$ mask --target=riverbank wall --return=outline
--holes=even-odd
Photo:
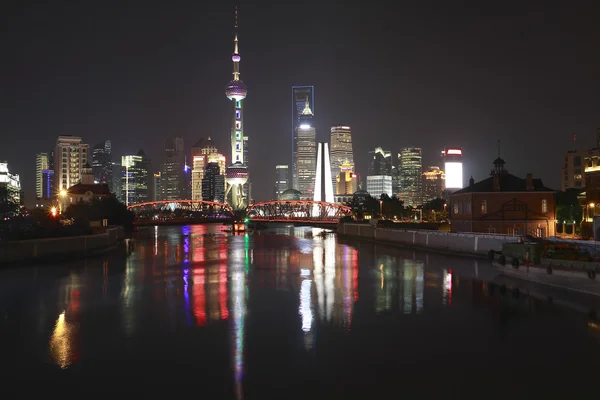
[[[114,247],[124,239],[124,229],[120,227],[107,228],[105,232],[97,234],[77,236],[0,242],[0,265],[7,265],[40,261],[48,261],[68,259],[90,256],[96,254],[106,251]]]
[[[477,233],[456,233],[428,230],[412,230],[377,227],[369,224],[341,223],[337,225],[337,234],[342,237],[354,238],[389,244],[453,254],[488,257],[490,250],[497,252],[501,251],[503,243],[519,241],[519,237],[515,236]]]

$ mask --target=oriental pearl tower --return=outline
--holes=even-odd
[[[246,97],[247,93],[247,87],[240,79],[239,65],[241,58],[238,52],[238,15],[236,6],[234,13],[234,51],[232,56],[233,66],[233,79],[228,84],[225,91],[226,97],[232,102],[232,119],[231,138],[232,154],[231,163],[226,170],[226,185],[225,198],[227,203],[235,210],[239,210],[244,209],[247,205],[247,200],[244,193],[244,185],[248,180],[248,170],[244,163],[243,107],[243,101]]]

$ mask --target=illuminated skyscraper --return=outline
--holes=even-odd
[[[54,154],[55,174],[56,183],[55,187],[57,191],[66,190],[70,187],[80,182],[83,168],[89,161],[89,145],[82,143],[81,137],[65,135],[58,137]]]
[[[399,166],[400,191],[397,195],[399,199],[403,201],[405,206],[410,206],[415,207],[422,204],[422,153],[421,148],[412,147],[408,148],[403,148],[398,155]]]
[[[336,186],[335,195],[353,195],[358,189],[358,175],[354,171],[354,167],[349,163],[345,163],[341,165],[340,169],[336,178]]]
[[[44,190],[44,170],[49,170],[49,160],[48,153],[37,153],[36,156],[36,199],[41,199],[46,198],[44,199],[50,198],[45,196]]]
[[[428,202],[436,198],[442,198],[445,187],[445,179],[444,172],[440,170],[440,168],[436,166],[429,166],[426,171],[423,172],[423,202]]]
[[[281,199],[281,195],[289,188],[289,176],[288,169],[289,171],[288,165],[276,165],[276,175],[275,188],[274,199],[279,200]]]
[[[445,182],[446,192],[450,193],[459,189],[463,188],[462,154],[462,149],[458,147],[454,147],[452,148],[447,148],[442,152],[442,156],[444,164]]]
[[[97,183],[112,183],[112,169],[111,140],[105,140],[105,141],[94,146],[92,150],[92,169],[94,176],[94,181]]]
[[[352,144],[351,130],[349,126],[331,126],[330,141],[331,149],[330,147],[331,163],[331,172],[334,188],[336,184],[336,179],[340,171],[341,166],[344,164],[348,164],[354,167]]]
[[[314,195],[317,150],[316,139],[316,131],[313,125],[313,115],[308,98],[305,101],[305,107],[302,113],[295,135],[294,164],[296,168],[294,174],[295,183],[294,188],[302,193],[302,199],[312,200]]]
[[[297,172],[298,168],[297,164],[297,147],[298,149],[297,140],[297,130],[303,118],[302,115],[306,107],[307,102],[313,116],[315,111],[314,96],[314,86],[292,86],[292,148],[291,179],[291,184],[290,188],[298,189],[298,179]]]
[[[184,144],[182,138],[169,138],[165,140],[164,153],[164,159],[161,174],[161,200],[179,200],[185,198],[185,163]]]
[[[237,210],[245,208],[247,204],[247,199],[244,192],[244,186],[248,181],[248,171],[247,166],[244,162],[243,105],[243,101],[247,95],[247,87],[240,79],[239,65],[241,58],[238,51],[238,15],[236,6],[234,16],[234,51],[232,56],[233,66],[233,79],[228,84],[226,90],[226,95],[232,104],[232,113],[231,146],[232,150],[231,163],[227,168],[226,177],[226,188],[225,199],[231,205],[233,209]]]
[[[216,147],[212,144],[212,140],[209,136],[207,140],[201,139],[192,147],[191,152],[192,159],[191,182],[192,187],[191,196],[191,200],[203,200],[203,194],[202,183],[206,167],[209,162],[208,159],[209,155],[218,153]]]
[[[136,204],[148,201],[151,199],[150,167],[151,168],[150,160],[141,149],[136,155],[130,155],[122,156],[121,163],[123,174],[121,178],[122,182],[122,193],[121,198],[126,205]]]

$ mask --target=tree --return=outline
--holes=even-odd
[[[578,222],[582,220],[583,214],[582,206],[580,204],[578,196],[581,194],[581,190],[577,189],[567,189],[565,192],[558,191],[556,195],[556,208],[557,220],[561,223],[564,221],[576,221]]]

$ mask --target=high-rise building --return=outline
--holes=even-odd
[[[112,183],[112,153],[111,155],[112,148],[110,139],[95,145],[92,150],[92,169],[94,176],[94,181],[97,183]]]
[[[164,143],[164,159],[161,172],[161,200],[179,200],[185,198],[185,159],[183,138],[167,138]]]
[[[40,199],[49,200],[55,198],[54,185],[55,178],[54,177],[54,171],[50,169],[43,169],[42,172],[42,198]]]
[[[403,201],[405,206],[409,206],[414,207],[422,205],[422,148],[412,147],[401,149],[398,155],[399,167],[400,191],[397,196],[399,200]]]
[[[232,56],[233,66],[233,79],[227,85],[225,94],[232,104],[231,150],[231,164],[227,167],[226,178],[226,189],[225,196],[226,200],[235,210],[244,209],[247,204],[247,200],[244,190],[244,186],[248,181],[248,172],[247,165],[244,161],[244,145],[243,102],[247,95],[247,87],[240,79],[239,64],[241,59],[238,49],[238,15],[236,6],[234,16],[234,51]]]
[[[37,153],[36,156],[36,199],[50,198],[44,196],[43,185],[44,187],[43,174],[43,170],[49,170],[49,160],[48,153]]]
[[[315,183],[313,201],[320,201],[333,203],[334,201],[333,182],[331,176],[330,154],[329,153],[328,143],[322,142],[318,144],[315,178]]]
[[[122,182],[123,172],[120,160],[117,162],[111,162],[111,180],[108,184],[110,188],[110,192],[114,194],[117,199],[123,202],[125,201],[122,195]]]
[[[396,195],[400,192],[401,188],[400,181],[400,170],[398,166],[392,166],[392,170],[391,174],[392,180],[392,192],[395,196]]]
[[[341,166],[344,164],[349,164],[354,167],[354,162],[352,145],[351,128],[348,126],[331,126],[330,140],[331,148],[330,147],[332,176],[334,187],[335,187],[337,175],[339,174]]]
[[[353,195],[358,189],[358,175],[354,171],[354,166],[349,163],[343,163],[340,168],[340,170],[336,178],[336,186],[335,195]]]
[[[373,198],[379,199],[383,193],[391,197],[392,195],[392,177],[389,175],[373,175],[371,176],[367,176],[367,191]]]
[[[121,166],[123,170],[122,183],[122,193],[121,197],[126,205],[136,204],[150,201],[151,197],[150,189],[151,187],[150,177],[151,163],[149,159],[141,149],[136,155],[130,155],[122,156],[121,162]]]
[[[442,152],[442,156],[444,163],[445,184],[446,192],[452,192],[457,190],[463,188],[463,180],[462,159],[463,153],[461,148],[457,147],[447,148]]]
[[[161,183],[161,174],[159,171],[158,173],[154,173],[152,179],[152,195],[151,200],[154,201],[158,201],[162,200]]]
[[[314,196],[314,191],[316,171],[317,143],[316,145],[316,131],[313,125],[313,114],[308,99],[305,99],[305,107],[303,111],[297,128],[294,142],[296,146],[294,152],[294,164],[296,169],[294,175],[295,182],[294,188],[302,193],[302,199],[312,200]]]
[[[202,200],[202,183],[206,166],[210,161],[208,159],[210,155],[217,154],[217,148],[212,144],[212,140],[209,136],[208,139],[201,139],[193,146],[191,151],[192,159],[191,180],[192,178],[192,189],[191,200]],[[223,158],[223,170],[220,174],[225,174],[225,161]]]
[[[385,151],[380,147],[378,147],[373,150],[369,152],[369,158],[368,171],[367,176],[376,176],[380,175],[391,176],[392,168],[392,159],[390,151]]]
[[[19,207],[21,203],[21,186],[19,174],[12,174],[9,170],[8,162],[0,162],[0,202],[6,206],[0,211],[0,217],[9,217],[17,215],[19,211]]]
[[[56,183],[55,188],[59,193],[80,182],[83,168],[89,161],[89,145],[82,143],[81,137],[65,135],[59,136],[56,145],[54,155],[55,177]]]
[[[429,166],[426,171],[423,172],[423,203],[428,202],[437,198],[442,198],[445,187],[445,176],[443,171],[437,166]]]
[[[202,194],[203,200],[212,201],[222,203],[225,201],[225,176],[220,171],[220,166],[214,162],[209,162],[206,166],[202,183]]]
[[[298,189],[298,180],[297,173],[298,169],[297,162],[297,129],[301,123],[303,112],[306,107],[306,102],[311,111],[314,116],[315,110],[315,105],[314,86],[293,86],[292,89],[292,157],[291,170],[292,174],[291,179],[291,187]]]
[[[289,165],[276,165],[276,176],[274,190],[274,199],[279,200],[281,199],[281,195],[289,188]]]

